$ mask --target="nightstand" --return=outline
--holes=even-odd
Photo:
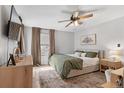
[[[107,69],[115,69],[113,70],[118,69],[122,67],[122,65],[121,61],[113,61],[109,59],[101,59],[100,64],[100,71],[102,72],[103,70],[103,72]]]

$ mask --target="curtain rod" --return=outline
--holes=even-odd
[[[38,27],[35,28],[39,28],[45,30],[56,30],[54,29],[50,29]]]
[[[45,30],[49,30],[51,29],[42,28],[41,29]]]

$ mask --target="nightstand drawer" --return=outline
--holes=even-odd
[[[120,61],[114,62],[113,62],[108,59],[102,59],[100,63],[100,71],[105,71],[105,70],[110,68],[111,69],[118,69],[122,67],[122,65]]]
[[[122,66],[121,62],[108,62],[108,66],[111,68],[117,69],[122,67]]]
[[[107,67],[108,63],[107,61],[101,61],[100,65],[101,64],[102,65],[106,65]]]

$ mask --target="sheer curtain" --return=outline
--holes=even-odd
[[[41,46],[41,61],[43,65],[48,65],[49,51],[50,46],[49,37],[49,30],[45,29],[42,29],[42,31],[40,36],[41,40],[40,38],[41,44],[40,42]]]
[[[41,58],[42,64],[46,65],[47,64],[48,66],[49,62],[48,61],[50,56],[55,53],[55,30],[51,29],[50,30],[46,29],[42,29],[41,36]]]
[[[33,59],[33,64],[36,65],[41,65],[41,55],[40,42],[40,36],[41,28],[33,27],[32,28],[32,51],[31,51]]]

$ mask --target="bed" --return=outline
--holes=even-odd
[[[85,57],[77,57],[79,58],[83,60],[83,64],[82,67],[83,69],[82,70],[78,70],[72,69],[68,75],[67,78],[68,78],[80,75],[92,72],[100,70],[99,69],[99,58],[97,57],[93,58]],[[67,54],[68,56],[72,56],[76,57],[74,54]]]
[[[99,69],[99,55],[93,58],[85,57],[74,56],[76,55],[74,54],[54,54],[54,55],[50,57],[49,62],[50,65],[54,67],[57,72],[61,77],[63,79],[64,79],[80,75],[96,71],[100,70]],[[98,54],[100,54],[99,52]]]

